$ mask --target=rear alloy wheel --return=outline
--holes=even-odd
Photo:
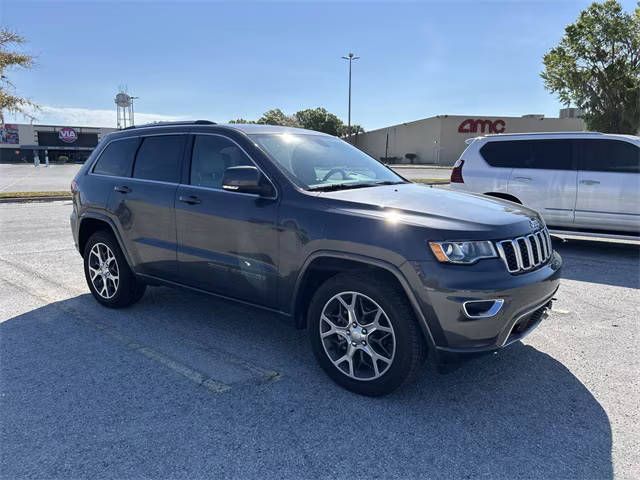
[[[146,286],[136,279],[135,275],[130,268],[115,238],[111,232],[100,230],[91,235],[85,246],[83,258],[85,274],[88,285],[94,297],[103,305],[114,308],[125,307],[137,302],[144,294]]]
[[[93,245],[89,253],[88,266],[90,274],[90,279],[95,290],[103,299],[110,299],[116,294],[119,284],[119,273],[118,264],[114,254],[106,244],[98,242]]]
[[[404,294],[397,285],[369,274],[343,273],[331,278],[321,285],[311,301],[307,317],[311,345],[315,355],[324,371],[338,384],[357,393],[370,396],[377,396],[389,393],[416,376],[426,357],[426,344],[413,312]]]

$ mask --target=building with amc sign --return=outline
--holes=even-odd
[[[104,135],[116,130],[111,128],[58,126],[22,124],[8,124],[0,125],[0,163],[33,163],[36,154],[42,163],[47,157],[50,163],[83,163]]]
[[[465,140],[477,136],[491,134],[537,132],[581,131],[585,129],[584,121],[577,117],[577,109],[562,109],[559,118],[546,118],[542,115],[526,115],[519,117],[496,117],[453,115],[442,115],[383,128],[357,135],[352,142],[359,148],[375,158],[386,163],[409,163],[443,165],[453,165],[466,147]]]

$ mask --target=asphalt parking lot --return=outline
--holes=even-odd
[[[71,202],[0,204],[0,475],[6,479],[31,478],[487,478],[585,479],[640,478],[638,319],[640,315],[639,246],[587,241],[553,242],[565,261],[564,278],[552,316],[524,340],[495,355],[476,359],[453,373],[442,376],[427,366],[416,383],[380,399],[363,398],[338,388],[317,367],[303,332],[292,329],[278,316],[205,296],[159,287],[149,289],[141,302],[126,310],[108,310],[93,300],[85,283],[80,256],[75,252],[68,224]]]
[[[68,191],[73,178],[82,165],[76,164],[70,164],[60,165],[52,164],[48,167],[41,165],[37,168],[30,164],[0,164],[0,193],[5,192],[63,191]],[[412,168],[400,167],[396,171],[404,177],[411,180],[422,179],[448,179],[450,175],[450,169],[421,167]]]

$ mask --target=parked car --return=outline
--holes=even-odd
[[[640,138],[635,136],[577,132],[573,133],[543,133],[491,135],[472,139],[452,170],[451,190],[481,193],[523,204],[539,212],[551,229],[606,233],[610,232],[631,235],[639,235],[640,229]]]
[[[262,125],[216,125],[206,120],[130,128],[105,136],[72,182],[73,208],[71,227],[77,247],[83,257],[86,280],[95,299],[106,307],[126,307],[141,299],[147,285],[179,286],[269,309],[290,318],[295,327],[308,329],[311,347],[322,368],[340,385],[365,396],[386,394],[415,377],[427,355],[439,365],[469,354],[495,351],[524,337],[543,320],[559,285],[561,258],[554,252],[543,219],[531,209],[503,200],[436,189],[410,183],[377,161],[336,137],[306,130]]]

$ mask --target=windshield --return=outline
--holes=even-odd
[[[323,190],[371,186],[383,184],[405,183],[403,179],[374,159],[351,145],[335,137],[319,135],[281,133],[283,134],[254,134],[250,136],[272,159],[278,163],[304,188],[311,190]]]

